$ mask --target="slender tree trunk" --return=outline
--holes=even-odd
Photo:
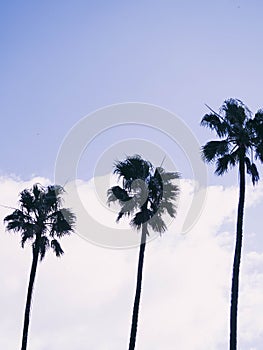
[[[147,225],[145,222],[142,226],[142,232],[140,248],[139,254],[139,258],[137,276],[137,281],[136,292],[134,302],[132,321],[131,331],[130,336],[129,350],[134,350],[135,348],[137,329],[138,318],[139,310],[140,297],[141,293],[142,278],[143,266],[144,258],[144,254],[146,242],[147,229]]]
[[[32,297],[33,288],[35,279],[38,261],[38,251],[33,249],[33,257],[28,287],[26,304],[24,318],[24,325],[23,330],[22,345],[21,350],[26,350],[27,346],[28,332],[30,317],[30,312]]]
[[[237,224],[236,241],[234,259],[233,267],[232,284],[231,299],[230,322],[230,350],[237,350],[237,320],[238,302],[239,280],[239,276],[241,256],[243,230],[244,203],[245,201],[245,171],[244,154],[242,154],[239,161],[239,186],[240,184],[239,197],[238,209],[237,218]]]

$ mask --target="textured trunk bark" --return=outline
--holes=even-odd
[[[239,183],[240,187],[239,194],[239,201],[238,205],[237,222],[236,241],[233,267],[232,284],[231,299],[230,322],[230,350],[236,350],[237,346],[237,320],[238,302],[239,280],[239,276],[241,256],[243,230],[244,203],[245,201],[245,169],[244,154],[242,154],[240,158],[239,165]]]
[[[21,350],[26,350],[27,346],[28,332],[30,317],[30,312],[32,297],[33,288],[35,279],[38,261],[38,251],[34,251],[34,248],[33,250],[33,258],[30,275],[28,288],[27,295],[26,305],[25,309],[24,320],[23,334],[22,341],[22,345]]]
[[[142,232],[140,248],[139,257],[137,276],[137,281],[136,292],[134,302],[132,321],[131,331],[130,336],[129,350],[134,350],[135,348],[137,329],[138,319],[141,290],[142,280],[143,265],[144,259],[144,254],[146,242],[147,230],[147,225],[145,222],[142,227]]]

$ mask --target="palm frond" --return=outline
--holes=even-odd
[[[253,124],[253,128],[257,138],[258,138],[258,140],[262,142],[263,138],[263,110],[259,110],[255,115],[254,119],[252,120]]]
[[[118,214],[116,221],[118,222],[123,216],[128,216],[128,217],[132,215],[135,211],[137,209],[140,207],[140,203],[136,200],[136,197],[134,197],[128,201],[120,203],[121,205],[121,209]]]
[[[33,240],[35,237],[35,225],[33,224],[26,224],[23,231],[21,234],[21,245],[23,249],[27,240]]]
[[[38,249],[40,256],[40,260],[42,261],[45,256],[46,253],[50,246],[49,239],[45,236],[41,236],[35,243],[35,248],[39,248]]]
[[[12,230],[16,232],[23,231],[25,228],[25,223],[26,225],[29,221],[30,223],[30,217],[21,210],[20,209],[16,209],[12,214],[8,215],[4,218],[4,222],[8,222],[6,228],[8,231]]]
[[[51,185],[49,186],[48,186],[45,192],[45,195],[43,199],[43,203],[45,206],[47,212],[49,212],[53,210],[56,210],[61,206],[62,202],[62,198],[61,196],[64,192],[64,190],[62,186],[56,185]]]
[[[252,127],[254,134],[254,138],[253,142],[255,151],[256,159],[259,159],[262,163],[263,161],[263,110],[259,110],[255,115],[254,119],[252,121]]]
[[[64,252],[61,247],[60,243],[55,239],[52,240],[50,245],[53,250],[55,253],[57,257],[59,257],[63,255],[64,253]]]
[[[177,172],[167,172],[161,167],[156,167],[155,172],[153,176],[155,179],[155,177],[159,178],[159,176],[162,180],[162,182],[170,181],[171,180],[180,179],[180,174]]]
[[[160,207],[160,211],[161,213],[166,212],[168,213],[170,217],[175,217],[176,213],[176,204],[175,206],[174,202],[168,201],[163,200],[161,203]]]
[[[133,155],[135,156],[131,156],[127,157],[124,161],[117,161],[114,166],[115,166],[114,173],[125,180],[125,185],[124,187],[128,189],[131,184],[131,181],[133,181],[137,179],[141,179],[145,180],[147,177],[149,173],[150,169],[152,169],[152,164],[149,162],[144,160],[138,155]]]
[[[164,221],[161,216],[162,215],[156,214],[152,216],[148,222],[148,223],[154,232],[158,232],[160,234],[164,233],[167,229],[167,227]]]
[[[108,190],[107,195],[108,198],[107,201],[109,205],[112,202],[119,201],[124,202],[129,201],[132,197],[129,196],[127,191],[119,186],[114,186]]]
[[[205,144],[201,149],[202,154],[202,158],[207,162],[209,163],[214,161],[219,157],[224,155],[228,153],[229,149],[229,144],[227,140],[222,140],[220,141],[210,141]]]
[[[228,171],[228,170],[236,165],[237,160],[234,154],[227,154],[217,159],[215,173],[218,175],[222,175]]]
[[[207,127],[210,129],[215,131],[220,138],[226,136],[228,132],[228,124],[223,120],[219,118],[219,116],[213,113],[209,113],[211,114],[206,114],[202,119],[200,125],[201,123],[201,126]]]
[[[167,201],[168,200],[176,200],[178,195],[180,192],[179,186],[171,182],[164,184],[162,195],[162,199]]]
[[[38,184],[34,184],[33,187],[32,192],[34,196],[34,200],[38,200],[41,194],[42,191],[43,193],[43,188],[42,186]],[[28,191],[30,190],[25,190]]]
[[[75,216],[70,209],[66,208],[62,208],[62,209],[56,211],[49,215],[50,225],[50,232],[52,237],[56,236],[61,237],[68,234],[72,233],[74,229],[74,226],[76,218]]]
[[[33,195],[32,195],[30,190],[26,189],[22,191],[20,195],[20,199],[21,207],[26,209],[28,213],[34,210],[34,199]]]
[[[154,175],[150,178],[148,186],[149,188],[149,194],[150,200],[156,201],[159,202],[164,198],[169,199],[169,197],[173,198],[178,194],[179,190],[178,186],[172,181],[180,178],[180,176],[178,172],[167,172],[166,173],[164,169],[158,167],[155,171]]]
[[[251,177],[253,185],[255,185],[259,180],[260,179],[258,171],[256,166],[254,162],[253,164],[248,157],[245,157],[245,161],[247,172]]]
[[[246,119],[249,117],[251,113],[247,107],[240,100],[231,98],[225,101],[221,109],[224,113],[224,117],[226,121],[230,123],[231,125],[235,125],[244,126]]]
[[[263,161],[263,141],[261,142],[257,142],[256,146],[255,147],[255,153],[256,159],[259,159],[262,163]]]
[[[145,209],[145,210],[137,212],[133,218],[130,223],[132,227],[136,228],[137,230],[141,229],[142,225],[150,220],[152,215],[151,211],[149,209]]]

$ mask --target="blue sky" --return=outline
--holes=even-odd
[[[15,207],[18,192],[39,178],[43,182],[53,181],[56,158],[66,136],[82,118],[108,105],[129,102],[149,103],[172,112],[186,124],[201,145],[215,136],[198,124],[206,111],[205,102],[217,110],[225,99],[232,97],[240,98],[254,112],[263,106],[262,93],[263,70],[262,25],[263,4],[261,0],[183,1],[172,0],[154,1],[66,1],[13,1],[0,3],[0,109],[1,121],[0,138],[1,160],[0,166],[2,203]],[[188,238],[166,236],[149,247],[149,266],[145,268],[145,296],[141,323],[150,327],[140,331],[138,348],[157,350],[153,347],[166,341],[166,350],[174,350],[174,345],[183,350],[220,350],[226,347],[228,314],[228,294],[232,259],[233,231],[235,227],[236,190],[237,176],[235,170],[223,179],[213,176],[213,167],[208,167],[209,198],[204,214]],[[49,317],[41,300],[47,298],[55,311],[52,315],[54,328],[59,323],[59,338],[53,343],[54,348],[73,349],[75,338],[79,341],[77,350],[86,349],[86,343],[97,350],[122,350],[126,345],[134,283],[137,251],[114,252],[97,248],[75,237],[71,243],[66,243],[65,266],[50,256],[42,265],[36,292],[31,344],[33,350],[53,349],[47,341],[53,333],[44,327]],[[255,193],[249,186],[245,225],[243,284],[241,290],[243,301],[241,311],[242,349],[259,350],[263,340],[262,317],[256,310],[263,310],[262,290],[263,286],[263,243],[260,219],[263,207],[263,192],[261,184]],[[97,136],[83,153],[77,172],[84,194],[93,197],[89,182],[99,157],[111,154],[112,159],[107,159],[107,167],[100,175],[106,174],[114,160],[113,149],[121,152],[122,148],[114,145],[130,138],[144,140],[166,151],[175,162],[183,178],[191,178],[191,167],[180,150],[180,145],[176,145],[164,135],[144,126],[126,126],[109,129]],[[10,350],[18,346],[24,302],[24,295],[30,261],[30,249],[21,251],[18,240],[1,233],[2,259],[11,259],[1,272],[6,289],[1,294],[1,309],[5,308],[8,292],[16,301],[13,312],[8,319],[0,318],[0,322],[8,337],[0,340],[0,347]],[[191,302],[193,317],[175,316],[180,304],[174,305],[173,294],[179,298],[198,285],[200,290]],[[151,337],[154,315],[154,305],[159,309],[161,319],[167,323],[167,329],[158,327],[159,340]],[[64,288],[70,292],[65,294],[65,302],[57,306],[52,297],[52,292],[45,289],[46,283],[54,283],[55,295],[59,298]],[[108,311],[103,326],[105,337],[112,337],[111,348],[97,335],[104,308]],[[100,272],[96,275],[90,266],[92,258],[98,266],[101,260],[107,267],[107,273],[112,275],[112,281],[103,281],[103,266],[98,267]],[[202,302],[206,304],[209,277],[213,279],[211,294],[219,304],[207,300],[206,322],[202,316]],[[182,208],[191,200],[192,182],[182,184],[185,191]],[[84,266],[89,266],[88,273],[96,283],[83,285]],[[193,343],[180,337],[189,326],[193,334]],[[173,318],[168,315],[167,305],[162,304],[167,296],[174,308]],[[61,320],[60,311],[69,304],[68,319]],[[210,329],[214,342],[202,337],[203,329]],[[209,328],[210,311],[221,315]],[[60,286],[56,284],[53,271],[64,276]],[[167,273],[164,275],[159,263],[163,253]],[[153,282],[160,279],[165,287],[162,292]],[[210,273],[209,262],[218,270],[218,275]],[[83,289],[76,301],[71,298],[71,294]],[[86,333],[86,325],[94,329],[91,338]],[[117,327],[110,327],[112,314]],[[182,281],[186,272],[189,277],[185,285]],[[163,301],[156,305],[157,292]],[[187,248],[193,254],[191,259],[187,259]],[[15,307],[19,308],[21,316],[18,320]],[[174,337],[173,328],[178,326],[178,333]],[[107,291],[107,297],[100,292],[104,287]],[[76,321],[75,306],[80,316]],[[97,203],[92,210],[101,210]],[[200,325],[196,332],[194,320]],[[163,160],[161,151],[156,159]],[[75,277],[75,287],[69,284]],[[172,263],[176,270],[168,270]],[[14,250],[17,260],[12,260]],[[2,208],[2,216],[8,212]],[[78,272],[74,278],[74,268]],[[72,335],[68,330],[71,325]]]
[[[227,97],[239,97],[253,110],[261,108],[262,58],[263,52],[261,42],[261,15],[262,5],[260,1],[230,1],[143,1],[139,2],[107,1],[61,1],[40,3],[15,1],[1,4],[1,115],[2,119],[1,138],[1,148],[4,154],[1,164],[1,174],[13,173],[27,179],[33,174],[51,177],[58,149],[66,133],[79,119],[97,109],[110,104],[122,102],[143,102],[155,104],[173,111],[187,123],[201,142],[207,141],[208,133],[199,127],[199,121],[206,111],[205,102],[217,109]]]

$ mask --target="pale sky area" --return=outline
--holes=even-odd
[[[0,198],[0,349],[9,350],[18,349],[20,345],[25,301],[31,261],[31,247],[20,248],[20,237],[5,231],[2,219],[11,211],[4,206],[16,207],[19,193],[37,182],[47,185],[59,179],[69,192],[72,181],[77,179],[76,186],[82,208],[70,200],[70,194],[65,199],[79,217],[77,233],[61,241],[65,255],[59,260],[50,251],[39,266],[34,291],[28,350],[122,350],[127,348],[135,287],[139,247],[129,248],[138,242],[139,234],[130,230],[127,223],[115,224],[116,209],[106,207],[106,191],[114,179],[110,175],[114,161],[132,153],[140,153],[155,164],[181,173],[178,217],[169,224],[167,232],[148,243],[146,249],[137,346],[137,350],[222,350],[228,347],[230,291],[238,195],[237,168],[222,178],[213,174],[213,166],[204,166],[199,156],[199,146],[215,137],[210,131],[200,127],[200,120],[207,111],[206,103],[217,111],[227,97],[239,98],[254,112],[263,107],[262,89],[263,73],[262,22],[263,4],[260,0],[184,1],[54,1],[36,2],[26,1],[0,2],[1,83],[0,98],[1,131]],[[254,189],[248,178],[244,233],[243,257],[241,267],[238,324],[239,350],[261,350],[263,341],[263,242],[260,216],[263,209],[263,188],[262,179]],[[124,241],[111,245],[97,229],[102,225],[116,232],[116,237],[123,231],[126,235]],[[194,224],[185,230],[193,212]],[[89,217],[95,218],[92,225],[85,219]],[[153,105],[153,114],[149,113],[148,105]],[[174,125],[168,124],[173,113]],[[67,171],[72,160],[74,168]],[[263,180],[262,165],[258,167]],[[196,195],[197,184],[202,187]],[[121,103],[123,107],[109,107]]]

